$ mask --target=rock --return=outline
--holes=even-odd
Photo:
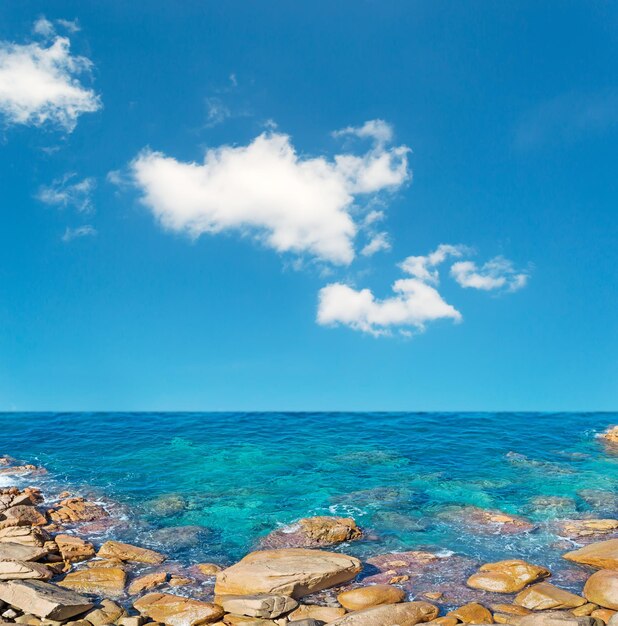
[[[195,582],[192,578],[181,576],[174,574],[169,578],[169,585],[174,587],[181,586],[185,586],[191,584]]]
[[[260,546],[265,549],[324,547],[361,538],[362,532],[352,518],[348,518],[324,516],[317,516],[304,518],[295,523],[276,530],[271,533],[261,540]]]
[[[480,567],[478,572],[472,575],[467,581],[467,585],[473,588],[487,591],[503,593],[514,593],[520,591],[527,585],[550,575],[549,570],[522,560],[507,560],[498,562],[486,564]]]
[[[597,609],[591,613],[590,616],[596,619],[598,619],[607,624],[610,620],[616,613],[616,610],[604,609]]]
[[[618,508],[618,494],[612,491],[596,489],[586,489],[578,491],[578,495],[597,512],[602,511],[613,514]]]
[[[44,546],[46,542],[50,540],[50,536],[42,529],[38,527],[14,526],[0,529],[0,544],[5,543],[17,543],[28,546],[36,546],[40,547]]]
[[[229,626],[286,626],[288,622],[284,619],[272,620],[265,619],[232,614],[226,614],[223,618],[223,623]]]
[[[207,576],[215,575],[215,574],[223,569],[220,566],[212,563],[202,563],[195,565],[199,572]]]
[[[480,604],[473,602],[460,607],[448,613],[447,616],[456,618],[460,621],[466,624],[490,624],[494,623],[492,613],[485,607]]]
[[[543,582],[531,586],[525,589],[516,596],[514,603],[532,610],[567,609],[578,607],[586,603],[585,599],[581,597],[548,583]]]
[[[211,603],[198,601],[169,594],[151,593],[140,598],[133,604],[134,608],[142,614],[156,621],[161,622],[169,626],[196,626],[200,624],[215,622],[221,619],[224,613],[223,608]]]
[[[600,435],[600,437],[607,442],[613,444],[618,444],[618,426],[610,426],[605,432]]]
[[[614,570],[600,570],[590,576],[584,586],[583,595],[591,602],[597,604],[606,609],[618,610],[618,571]]]
[[[134,595],[154,588],[166,582],[168,575],[166,572],[156,572],[142,576],[132,581],[128,589],[129,594]]]
[[[584,519],[582,520],[565,520],[560,523],[560,529],[563,534],[572,537],[581,537],[618,532],[618,519]]]
[[[25,613],[30,613],[42,618],[51,620],[66,621],[72,617],[88,611],[93,605],[84,597],[69,590],[60,588],[55,585],[39,581],[11,581],[0,585],[0,600],[10,605],[18,608]]]
[[[186,510],[188,506],[187,500],[181,494],[164,494],[155,499],[150,501],[145,504],[148,513],[158,517],[167,517],[179,514]]]
[[[55,541],[62,556],[65,561],[74,562],[78,562],[92,558],[95,554],[94,546],[90,543],[74,535],[60,534],[55,536]]]
[[[266,619],[273,619],[291,611],[298,606],[298,602],[289,596],[281,595],[257,594],[255,595],[233,596],[218,596],[215,601],[223,608],[225,612],[252,617],[256,617]]]
[[[335,621],[341,617],[346,613],[345,609],[336,607],[330,607],[314,605],[305,605],[301,604],[293,611],[289,614],[288,618],[292,621],[299,621],[307,619],[313,619],[325,623],[329,623]]]
[[[47,473],[44,468],[29,464],[25,465],[7,467],[0,469],[0,475],[20,475],[36,473],[41,474]]]
[[[491,607],[494,612],[517,616],[530,615],[532,611],[521,606],[510,604],[499,603],[491,606]]]
[[[385,604],[393,604],[401,602],[406,598],[405,592],[399,588],[389,585],[382,585],[378,584],[349,590],[341,593],[337,596],[337,600],[343,607],[349,611],[357,611]]]
[[[42,564],[32,562],[20,561],[0,561],[0,580],[36,579],[37,580],[50,580],[52,573],[49,568]]]
[[[115,559],[126,561],[153,564],[160,564],[165,560],[165,556],[155,551],[140,547],[116,541],[107,541],[101,547],[98,552],[98,556],[102,558]]]
[[[522,617],[518,622],[516,626],[602,626],[601,622],[589,616],[575,616],[571,613],[567,611],[546,611],[548,612],[537,613]]]
[[[613,615],[607,623],[607,626],[618,626],[618,617],[617,615]]]
[[[122,618],[117,621],[118,626],[142,626],[147,621],[145,617],[141,616],[127,616]]]
[[[97,558],[84,563],[85,567],[90,568],[97,567],[104,568],[119,568],[124,570],[128,566],[124,562],[117,559],[99,559]]]
[[[571,610],[572,614],[578,616],[583,616],[592,615],[593,611],[599,608],[597,604],[591,603],[587,603],[583,605],[575,608]]]
[[[126,615],[126,611],[116,603],[109,599],[104,599],[97,608],[87,613],[84,617],[93,626],[102,626],[116,622],[117,620]]]
[[[315,619],[307,618],[305,619],[292,621],[288,622],[288,626],[323,626],[324,622]]]
[[[2,618],[3,617],[10,620],[14,620],[19,615],[18,612],[13,609],[7,609],[9,610],[5,610],[2,614]]]
[[[125,571],[119,568],[91,568],[68,573],[63,580],[58,583],[61,586],[72,589],[76,591],[104,596],[117,597],[123,594],[127,576]]]
[[[438,613],[438,608],[429,603],[423,602],[406,602],[397,604],[383,605],[359,611],[349,613],[333,622],[333,626],[389,626],[393,625],[404,626],[413,626],[418,623],[431,621],[437,617]]]
[[[0,528],[5,528],[13,526],[43,526],[48,523],[45,516],[32,505],[21,505],[13,506],[7,509],[1,514],[3,518],[0,522]]]
[[[29,626],[40,626],[41,622],[40,618],[30,614],[24,614],[13,619],[15,623],[23,624]]]
[[[51,520],[59,524],[75,523],[96,521],[109,517],[104,508],[97,504],[88,501],[81,497],[71,497],[63,500],[55,507],[48,512]]]
[[[288,595],[296,598],[352,580],[362,569],[359,559],[342,554],[308,549],[280,549],[282,550],[259,551],[250,553],[234,565],[218,573],[216,578],[215,591],[216,595],[240,595],[264,593]]]
[[[611,539],[609,540],[592,543],[574,551],[569,552],[563,555],[563,558],[582,564],[590,565],[600,569],[618,569],[618,539]]]
[[[46,556],[47,554],[47,550],[38,546],[23,545],[19,543],[3,542],[0,545],[0,561],[12,560],[27,561],[36,561]]]
[[[467,506],[451,506],[442,511],[438,516],[439,517],[456,524],[461,524],[468,527],[474,532],[480,533],[503,534],[516,534],[534,531],[535,525],[525,518],[518,516],[508,514],[498,510],[491,510],[473,506],[465,505]]]

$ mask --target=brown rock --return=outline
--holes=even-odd
[[[255,594],[257,595],[234,596],[218,596],[215,603],[222,606],[225,612],[240,615],[265,619],[273,619],[291,611],[298,606],[298,602],[289,596],[265,594]]]
[[[618,426],[612,426],[599,436],[607,442],[613,444],[618,444]]]
[[[169,581],[169,585],[174,587],[181,586],[185,586],[191,584],[195,582],[192,578],[181,576],[175,574],[170,577]]]
[[[217,574],[215,589],[216,595],[242,595],[262,593],[288,595],[296,598],[349,581],[361,571],[361,563],[356,558],[337,553],[304,549],[283,549],[281,550],[259,551],[248,554],[241,561]]]
[[[151,593],[142,597],[134,603],[134,608],[142,614],[154,620],[170,626],[196,626],[200,624],[215,622],[222,618],[224,613],[222,608],[214,604],[190,599],[168,594]]]
[[[111,624],[115,622],[126,614],[125,610],[113,601],[108,599],[104,599],[97,608],[84,615],[84,618],[93,626],[103,626],[106,624]]]
[[[335,621],[341,617],[346,613],[345,609],[336,607],[329,607],[314,605],[306,605],[300,604],[295,610],[290,613],[288,617],[290,621],[298,621],[306,619],[314,619],[326,623],[330,623]]]
[[[597,604],[606,609],[618,610],[618,571],[614,570],[601,570],[591,575],[585,584],[583,592],[584,596],[591,602]]]
[[[604,609],[597,609],[591,613],[590,616],[596,619],[600,619],[602,621],[607,624],[613,616],[617,614],[616,610]]]
[[[0,561],[10,560],[31,561],[36,561],[46,556],[47,554],[47,550],[41,547],[35,546],[23,545],[19,543],[3,542],[0,545]]]
[[[165,556],[155,551],[140,547],[116,541],[106,541],[99,550],[98,555],[101,558],[116,559],[123,561],[138,562],[152,564],[160,564],[165,560]]]
[[[338,602],[349,611],[357,611],[385,604],[393,604],[401,602],[406,598],[406,594],[402,589],[389,585],[381,585],[379,584],[353,589],[340,593],[337,597]]]
[[[566,520],[560,523],[560,528],[562,533],[570,537],[581,537],[618,532],[618,519],[584,519],[582,520]]]
[[[572,614],[578,616],[584,616],[591,615],[593,611],[599,608],[597,604],[591,603],[587,603],[571,610]]]
[[[536,613],[520,618],[517,626],[602,626],[601,622],[589,616],[580,616],[578,617],[567,611],[548,611],[544,612]]]
[[[521,616],[530,614],[533,612],[531,610],[524,607],[512,604],[499,603],[491,606],[493,611],[509,615]]]
[[[271,620],[232,614],[226,614],[223,618],[223,623],[229,626],[285,626],[285,620]]]
[[[126,572],[119,568],[91,568],[68,573],[63,580],[58,583],[61,586],[82,592],[112,597],[117,597],[123,594],[126,581]]]
[[[548,583],[543,582],[531,586],[525,589],[517,595],[514,601],[516,604],[532,610],[569,609],[577,607],[586,603],[585,599],[581,597]]]
[[[10,605],[18,608],[25,613],[29,613],[50,620],[65,621],[90,609],[93,605],[84,597],[66,589],[63,589],[51,584],[39,581],[12,581],[0,585],[0,599]]]
[[[0,529],[0,543],[18,543],[23,545],[43,547],[50,538],[49,535],[45,531],[38,527],[14,526]]]
[[[107,512],[99,505],[88,501],[81,497],[71,497],[63,500],[55,507],[49,511],[50,519],[54,522],[61,524],[96,521],[108,517]]]
[[[42,564],[32,562],[20,561],[0,561],[0,580],[13,580],[24,579],[47,580],[51,579],[52,573],[49,568]]]
[[[549,570],[522,560],[507,560],[498,562],[486,564],[480,567],[479,571],[468,578],[467,585],[473,588],[502,593],[513,593],[519,591],[529,584],[550,575]]]
[[[383,605],[359,611],[349,613],[332,623],[335,626],[384,626],[388,625],[409,626],[413,626],[418,623],[431,621],[437,617],[438,613],[438,608],[429,603],[423,602],[406,602],[397,604]]]
[[[166,572],[156,572],[154,573],[148,574],[135,579],[129,586],[128,590],[129,594],[134,595],[154,588],[166,582],[168,575]]]
[[[563,555],[565,559],[579,563],[589,565],[601,569],[618,569],[618,538],[604,541],[592,543],[574,551],[569,552]]]
[[[220,566],[212,563],[201,563],[196,566],[199,571],[203,574],[207,576],[214,575],[223,569]]]
[[[95,554],[95,550],[92,544],[80,538],[73,535],[60,534],[55,536],[55,541],[64,560],[71,562],[78,562],[92,558]]]
[[[428,624],[432,624],[436,626],[456,626],[459,622],[457,618],[453,617],[443,616],[427,622]]]
[[[494,623],[492,613],[485,607],[480,604],[473,602],[460,607],[448,613],[446,616],[455,617],[460,621],[467,624],[490,624]]]
[[[324,547],[361,538],[362,532],[352,518],[348,518],[324,516],[317,516],[304,518],[295,523],[273,531],[260,542],[261,547],[267,549]]]
[[[5,528],[13,526],[44,526],[47,522],[46,517],[37,509],[30,505],[22,505],[11,506],[2,513],[3,518],[0,522],[0,528]]]

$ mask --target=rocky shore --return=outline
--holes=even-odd
[[[23,487],[24,480],[42,475],[43,468],[20,464],[9,457],[0,457],[0,476],[9,480],[14,476],[21,485],[0,489],[0,624],[23,624],[33,626],[141,626],[145,625],[192,626],[211,624],[218,626],[412,626],[421,622],[445,626],[501,623],[516,626],[618,626],[618,520],[600,516],[555,521],[570,548],[562,555],[569,574],[557,578],[544,564],[514,558],[480,564],[462,555],[418,550],[375,555],[362,562],[335,547],[363,539],[363,530],[350,518],[322,516],[304,518],[291,525],[271,531],[255,550],[227,568],[215,563],[198,563],[185,567],[169,561],[160,551],[114,540],[100,540],[99,528],[113,526],[113,520],[104,505],[67,493],[48,502],[36,486]],[[534,532],[535,526],[524,517],[468,506],[445,511],[444,515],[460,518],[476,532],[509,535]],[[608,446],[618,446],[618,426],[601,435]]]

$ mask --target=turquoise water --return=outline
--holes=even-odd
[[[255,546],[259,538],[283,523],[315,514],[350,515],[366,530],[366,539],[341,548],[362,557],[389,551],[425,548],[449,550],[483,560],[517,556],[559,561],[560,549],[548,550],[558,537],[552,520],[589,515],[618,516],[618,457],[609,455],[594,435],[618,421],[618,414],[573,413],[563,414],[371,413],[165,414],[57,414],[0,414],[0,453],[45,466],[50,474],[39,480],[47,490],[58,491],[68,485],[80,493],[115,501],[129,523],[114,531],[125,538],[164,548],[180,561],[234,561]],[[453,505],[472,505],[526,516],[538,526],[533,532],[517,535],[488,534],[469,529],[453,511]],[[567,499],[550,508],[538,505],[538,496],[560,496]]]

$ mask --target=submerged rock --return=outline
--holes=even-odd
[[[549,583],[542,582],[531,586],[525,589],[517,595],[514,601],[516,604],[532,610],[569,609],[577,607],[586,603],[586,599],[582,597],[557,587]]]
[[[468,586],[486,591],[502,593],[514,593],[520,591],[527,585],[550,575],[549,570],[540,566],[534,565],[522,560],[506,560],[498,562],[486,564],[480,567],[478,572],[472,575],[467,581]]]
[[[129,594],[135,595],[143,591],[150,590],[165,583],[168,578],[167,572],[154,572],[156,573],[147,574],[139,577],[132,581],[128,589]]]
[[[618,610],[618,571],[614,570],[601,570],[591,575],[584,587],[583,594],[589,601],[607,609]]]
[[[590,506],[594,509],[596,513],[614,513],[618,511],[618,493],[610,491],[597,489],[587,489],[578,491],[578,495]]]
[[[347,590],[341,593],[337,597],[338,602],[346,609],[350,611],[357,611],[376,606],[387,604],[393,604],[401,602],[406,598],[406,594],[402,589],[389,585],[379,584]]]
[[[169,594],[152,593],[144,596],[135,602],[133,606],[140,613],[158,622],[164,623],[168,626],[196,626],[201,624],[215,622],[223,617],[224,613],[222,608],[212,603],[195,600]]]
[[[438,514],[439,518],[468,527],[471,531],[481,534],[489,533],[492,534],[514,534],[530,532],[535,529],[535,525],[530,521],[520,516],[511,515],[498,510],[486,509],[474,506],[467,505],[463,506],[455,505],[446,508]]]
[[[604,541],[592,543],[577,550],[569,552],[563,555],[565,559],[579,563],[589,565],[597,568],[618,569],[618,538]]]
[[[362,538],[362,533],[353,518],[348,518],[325,516],[316,516],[302,519],[295,523],[273,531],[259,542],[261,547],[266,549],[322,547]]]
[[[350,613],[347,614],[337,620],[332,622],[333,626],[383,626],[388,625],[409,626],[414,626],[419,623],[431,621],[437,617],[438,613],[438,608],[429,603],[423,602],[408,602],[396,604],[384,605]]]
[[[185,511],[188,507],[188,503],[185,497],[179,494],[164,494],[155,499],[150,501],[145,504],[146,509],[149,514],[159,517],[167,517],[177,515]]]

